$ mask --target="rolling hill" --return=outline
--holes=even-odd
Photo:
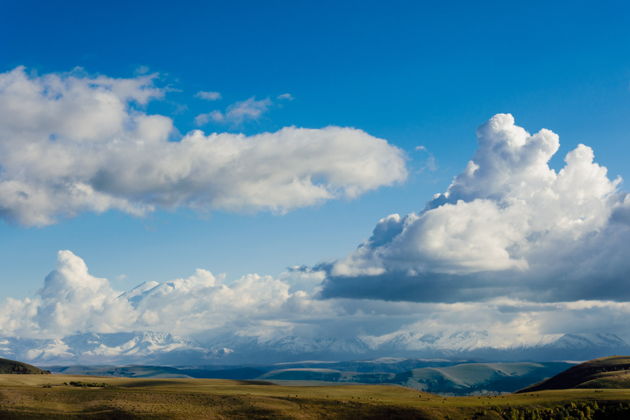
[[[627,419],[630,414],[630,389],[612,389],[600,390],[574,389],[492,396],[444,397],[399,386],[373,385],[282,386],[263,381],[243,381],[187,378],[151,379],[77,376],[73,375],[0,375],[0,418],[17,419],[156,419],[190,419],[223,418],[244,420],[261,419],[424,419],[428,420],[489,419]]]
[[[50,374],[50,371],[44,370],[28,364],[12,360],[0,358],[0,374]]]
[[[412,388],[433,393],[456,395],[489,394],[513,392],[529,384],[537,382],[541,378],[550,377],[566,369],[570,364],[558,362],[541,363],[521,362],[519,363],[466,363],[443,367],[430,367],[415,369],[397,375],[391,382]]]
[[[621,389],[626,388],[630,388],[630,356],[612,356],[588,361],[572,367],[542,382],[525,388],[518,392],[527,392],[549,390],[556,390],[580,388],[594,389],[607,388]]]
[[[204,378],[271,381],[277,383],[287,384],[299,382],[317,382],[321,385],[340,383],[400,385],[422,391],[448,395],[490,394],[513,392],[528,385],[550,377],[572,366],[568,363],[554,362],[534,363],[530,362],[510,363],[491,363],[451,362],[440,360],[406,359],[392,359],[371,360],[344,362],[333,362],[309,361],[269,365],[218,367],[220,366],[190,367],[156,366],[50,366],[51,371],[60,374],[72,374],[142,378]]]

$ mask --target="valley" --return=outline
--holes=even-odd
[[[482,363],[449,361],[445,360],[382,358],[384,359],[339,362],[307,361],[269,365],[239,366],[214,366],[186,367],[131,365],[127,366],[52,366],[47,368],[56,373],[137,378],[194,378],[248,380],[261,380],[283,385],[301,383],[324,385],[345,384],[371,384],[394,385],[445,395],[489,395],[513,392],[531,384],[539,382],[567,369],[573,365],[569,363],[555,362]]]

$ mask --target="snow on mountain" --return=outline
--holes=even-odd
[[[264,338],[253,336],[244,336],[224,334],[209,341],[210,348],[215,355],[221,349],[230,349],[231,353],[223,355],[222,362],[237,363],[272,363],[294,361],[309,359],[326,360],[347,360],[365,357],[372,351],[362,339],[354,337],[349,338],[327,337],[304,337],[292,335],[270,338]]]
[[[556,348],[567,349],[586,349],[595,347],[612,348],[629,346],[623,339],[616,335],[611,333],[597,333],[595,334],[564,334],[555,341],[546,345]]]
[[[129,291],[121,294],[119,297],[127,300],[135,307],[137,307],[138,303],[152,290],[159,286],[161,283],[154,281],[148,281],[142,283]]]
[[[0,352],[8,357],[40,363],[120,363],[158,361],[187,353],[194,353],[202,357],[206,355],[207,351],[189,340],[166,333],[150,332],[130,332],[105,334],[89,333],[77,334],[58,339],[26,339],[7,337],[0,340]]]
[[[575,333],[565,334],[552,334],[541,336],[536,343],[515,343],[511,345],[490,346],[492,339],[486,331],[468,331],[425,334],[417,331],[402,331],[382,337],[372,337],[366,338],[366,342],[374,349],[383,354],[391,356],[401,355],[407,357],[451,357],[474,358],[489,360],[585,360],[612,354],[630,353],[630,345],[617,335],[610,333],[582,334]]]
[[[388,337],[384,341],[378,342],[372,342],[372,346],[381,350],[388,350],[394,353],[398,351],[412,351],[447,350],[450,352],[456,351],[460,352],[483,347],[488,340],[488,333],[484,331],[463,331],[450,333],[438,334],[433,333],[427,334],[415,331],[405,331]]]
[[[569,334],[543,337],[537,345],[496,348],[483,345],[488,337],[484,332],[466,332],[438,334],[426,334],[407,332],[390,336],[378,342],[360,337],[306,337],[291,335],[274,338],[225,334],[202,340],[179,337],[167,333],[151,332],[129,332],[125,333],[86,333],[70,335],[61,339],[24,339],[12,337],[0,338],[0,357],[22,360],[46,365],[59,364],[121,364],[125,363],[183,365],[234,364],[260,364],[306,360],[353,360],[388,357],[393,358],[437,358],[488,360],[536,360],[541,361],[564,360],[583,360],[614,354],[630,354],[630,346],[621,338],[614,334]]]

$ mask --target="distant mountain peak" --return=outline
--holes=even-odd
[[[608,347],[627,347],[628,345],[624,340],[615,334],[611,333],[567,333],[558,338],[555,342],[548,344],[556,347],[577,348]]]
[[[496,348],[485,345],[488,339],[487,332],[471,331],[453,332],[441,334],[424,334],[420,332],[407,332],[392,335],[378,342],[361,337],[309,337],[294,335],[265,338],[226,333],[197,340],[178,336],[166,332],[146,331],[132,331],[115,333],[79,333],[56,339],[24,339],[13,337],[0,337],[0,355],[10,358],[48,364],[106,363],[217,364],[260,364],[306,360],[347,360],[389,358],[398,358],[507,361],[524,360],[552,361],[559,360],[586,360],[605,355],[630,353],[630,346],[619,336],[610,333],[549,335],[542,338],[538,344]]]

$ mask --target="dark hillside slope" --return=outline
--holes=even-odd
[[[0,374],[50,374],[50,371],[44,370],[28,364],[20,362],[7,359],[0,358]]]
[[[630,388],[630,356],[612,356],[588,361],[570,368],[547,380],[523,389],[517,392],[527,392],[558,389],[587,388]]]
[[[566,363],[544,363],[523,362],[519,363],[470,363],[438,368],[420,368],[402,374],[398,374],[393,382],[399,383],[405,386],[433,393],[457,395],[466,395],[477,393],[513,392],[527,385],[538,382],[545,378],[549,378],[567,369],[570,365]]]

